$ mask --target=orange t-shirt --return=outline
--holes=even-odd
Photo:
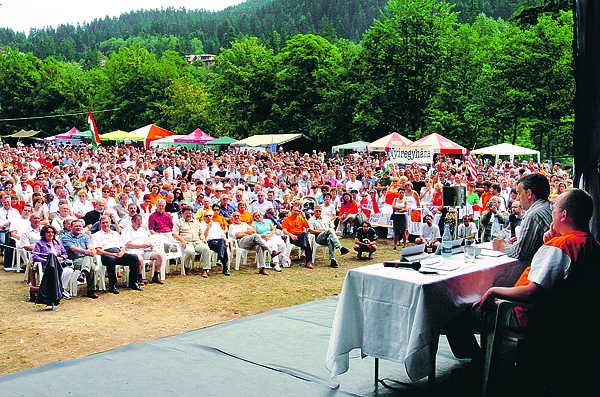
[[[303,215],[299,215],[294,218],[290,216],[284,218],[281,225],[281,228],[286,230],[292,234],[299,234],[303,233],[305,229],[309,227],[308,223]]]
[[[493,194],[489,192],[484,192],[481,196],[481,206],[484,210],[485,209],[490,198],[493,197]]]
[[[250,225],[252,224],[253,220],[252,214],[248,211],[247,210],[242,213],[241,214],[240,219],[241,221]]]

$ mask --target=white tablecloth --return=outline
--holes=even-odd
[[[461,268],[441,275],[422,274],[411,269],[386,268],[380,263],[350,270],[347,274],[340,297],[335,316],[327,354],[326,365],[334,377],[349,370],[349,352],[358,347],[363,355],[404,363],[408,376],[414,381],[432,373],[433,369],[430,347],[434,337],[434,332],[481,297],[489,287],[496,285],[513,286],[524,268],[513,259],[503,256],[498,258],[478,257],[473,264],[464,264],[463,253],[454,255],[449,260]]]

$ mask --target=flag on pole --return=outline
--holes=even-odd
[[[442,162],[439,162],[438,165],[437,173],[436,184],[439,183],[440,183],[440,173],[441,173],[443,169],[442,166]]]
[[[98,131],[94,120],[92,114],[91,109],[88,109],[88,122],[90,130],[92,133],[92,139],[93,149],[97,149],[100,144],[100,140]]]
[[[471,180],[476,180],[477,174],[475,163],[473,157],[470,155],[469,154],[467,161],[467,167],[469,171]]]
[[[372,193],[372,204],[373,212],[374,214],[378,214],[380,211],[378,206],[377,197],[377,193],[378,192],[374,191]]]

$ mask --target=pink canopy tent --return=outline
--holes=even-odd
[[[409,139],[395,132],[392,133],[377,140],[371,143],[366,147],[368,151],[388,151],[390,147],[399,146],[407,146],[413,143]]]
[[[215,138],[207,134],[203,130],[197,129],[189,134],[176,139],[175,137],[174,142],[177,143],[203,143],[215,140]]]
[[[53,136],[52,137],[44,138],[45,141],[53,141],[59,139],[65,140],[66,139],[74,139],[76,138],[71,138],[72,135],[82,133],[76,128],[74,127],[68,131],[64,133]]]
[[[444,154],[466,154],[467,149],[450,140],[436,133],[432,133],[410,144],[410,146],[426,146],[430,145],[434,146],[434,152]]]

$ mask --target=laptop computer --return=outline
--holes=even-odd
[[[401,260],[406,261],[413,262],[428,258],[430,257],[430,254],[425,253],[426,244],[420,244],[418,245],[411,246],[402,249],[401,254]]]

